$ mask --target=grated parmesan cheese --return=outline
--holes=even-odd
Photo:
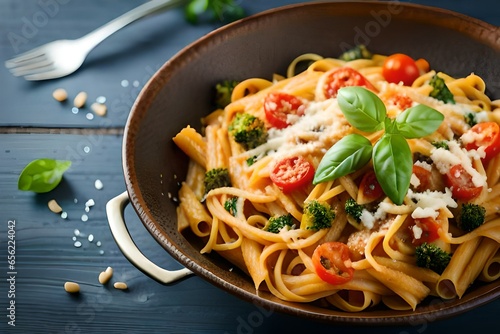
[[[416,225],[413,225],[412,230],[413,234],[415,239],[418,240],[422,237],[423,231],[421,228]]]
[[[416,201],[415,208],[411,215],[414,219],[431,217],[433,218],[437,218],[440,209],[444,209],[447,207],[454,208],[459,207],[457,203],[452,197],[452,193],[449,188],[445,188],[445,192],[427,190],[421,193],[417,192],[413,192],[410,188],[408,191],[408,197],[411,199]]]
[[[428,163],[424,161],[417,161],[413,164],[415,165],[423,168],[428,171],[432,171],[432,166]]]
[[[472,165],[471,156],[481,156],[481,151],[477,150],[476,152],[470,153],[466,150],[460,147],[459,143],[455,140],[453,140],[448,142],[449,151],[443,148],[438,148],[431,151],[431,159],[433,160],[434,164],[441,174],[445,174],[454,166],[460,164],[471,177],[475,187],[487,186],[486,181],[486,177],[478,172]]]
[[[339,107],[336,99],[329,99],[324,101],[315,101],[308,103],[304,111],[304,115],[299,117],[295,115],[290,116],[287,120],[291,125],[285,128],[281,129],[272,128],[268,130],[268,143],[262,145],[253,150],[246,152],[251,156],[267,151],[267,155],[274,155],[277,159],[282,157],[294,155],[305,155],[319,150],[328,149],[335,142],[342,138],[351,128],[348,124],[342,112]]]
[[[417,187],[421,184],[421,182],[419,178],[418,178],[413,172],[411,176],[410,183],[411,185],[416,188]]]
[[[375,216],[367,210],[365,209],[363,209],[360,218],[360,220],[365,227],[369,229],[373,228],[375,220],[376,220]]]

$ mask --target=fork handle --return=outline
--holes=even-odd
[[[129,24],[145,16],[176,7],[188,2],[185,0],[151,0],[127,12],[111,21],[78,39],[86,44],[89,52],[97,45],[105,39],[117,31]]]

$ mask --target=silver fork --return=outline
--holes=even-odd
[[[135,8],[82,37],[74,40],[59,40],[48,43],[21,54],[5,62],[5,65],[13,75],[19,77],[21,76],[28,80],[34,81],[52,79],[62,77],[72,73],[80,67],[91,50],[101,42],[112,34],[129,24],[147,15],[164,10],[176,7],[186,2],[186,0],[152,0]]]

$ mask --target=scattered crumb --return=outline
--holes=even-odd
[[[87,98],[87,93],[83,91],[79,93],[78,93],[74,99],[73,103],[75,107],[80,108],[81,108],[85,105]]]
[[[125,290],[129,288],[128,287],[126,283],[122,282],[115,282],[114,284],[114,288],[121,290]]]
[[[48,202],[48,206],[51,211],[55,213],[61,213],[63,211],[61,207],[56,201],[57,200],[53,199]]]
[[[92,111],[97,115],[102,117],[106,115],[107,111],[107,107],[105,104],[94,102],[91,106]]]
[[[103,188],[103,184],[101,180],[97,179],[95,182],[95,187],[97,190],[101,190]]]
[[[64,288],[66,292],[71,293],[77,293],[80,291],[80,287],[78,283],[72,282],[67,282],[64,284]]]
[[[62,89],[63,88],[59,88],[53,91],[52,95],[54,98],[56,100],[60,102],[66,101],[67,99],[67,94],[66,90]]]

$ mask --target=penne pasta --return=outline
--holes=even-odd
[[[251,77],[234,86],[230,102],[225,108],[215,110],[202,120],[203,131],[196,131],[193,124],[182,129],[172,140],[190,159],[186,179],[179,190],[178,231],[190,230],[205,243],[201,253],[218,252],[249,275],[257,290],[266,290],[285,301],[307,303],[321,300],[322,304],[348,312],[359,312],[381,304],[395,310],[415,310],[425,298],[436,295],[444,299],[462,298],[475,280],[492,281],[499,279],[500,217],[500,139],[493,141],[500,120],[500,100],[492,100],[486,94],[486,83],[474,73],[459,79],[435,69],[422,72],[409,84],[390,82],[384,77],[386,55],[374,55],[369,59],[344,60],[308,53],[294,59],[284,75],[274,75],[272,80]],[[372,115],[378,125],[372,129],[352,124],[355,120],[345,110],[345,103],[356,104],[356,98],[346,102],[338,97],[338,85],[362,86],[375,97],[374,108],[382,108],[384,122]],[[373,159],[375,148],[383,141],[400,135],[407,146],[413,165],[384,156],[383,173]],[[402,114],[413,109],[423,113],[430,109],[442,118],[433,131],[425,132],[430,123],[418,124]],[[408,170],[411,177],[400,202],[395,199],[388,185],[402,183],[400,170]],[[230,178],[223,183],[207,189],[207,171],[226,169]],[[361,144],[353,152],[341,153],[329,150],[347,137],[358,138]],[[245,116],[246,131],[240,132],[243,123],[235,121]],[[395,156],[406,148],[403,144],[391,153]],[[361,164],[363,149],[367,150],[365,161]],[[393,174],[385,173],[386,168],[393,170]]]

